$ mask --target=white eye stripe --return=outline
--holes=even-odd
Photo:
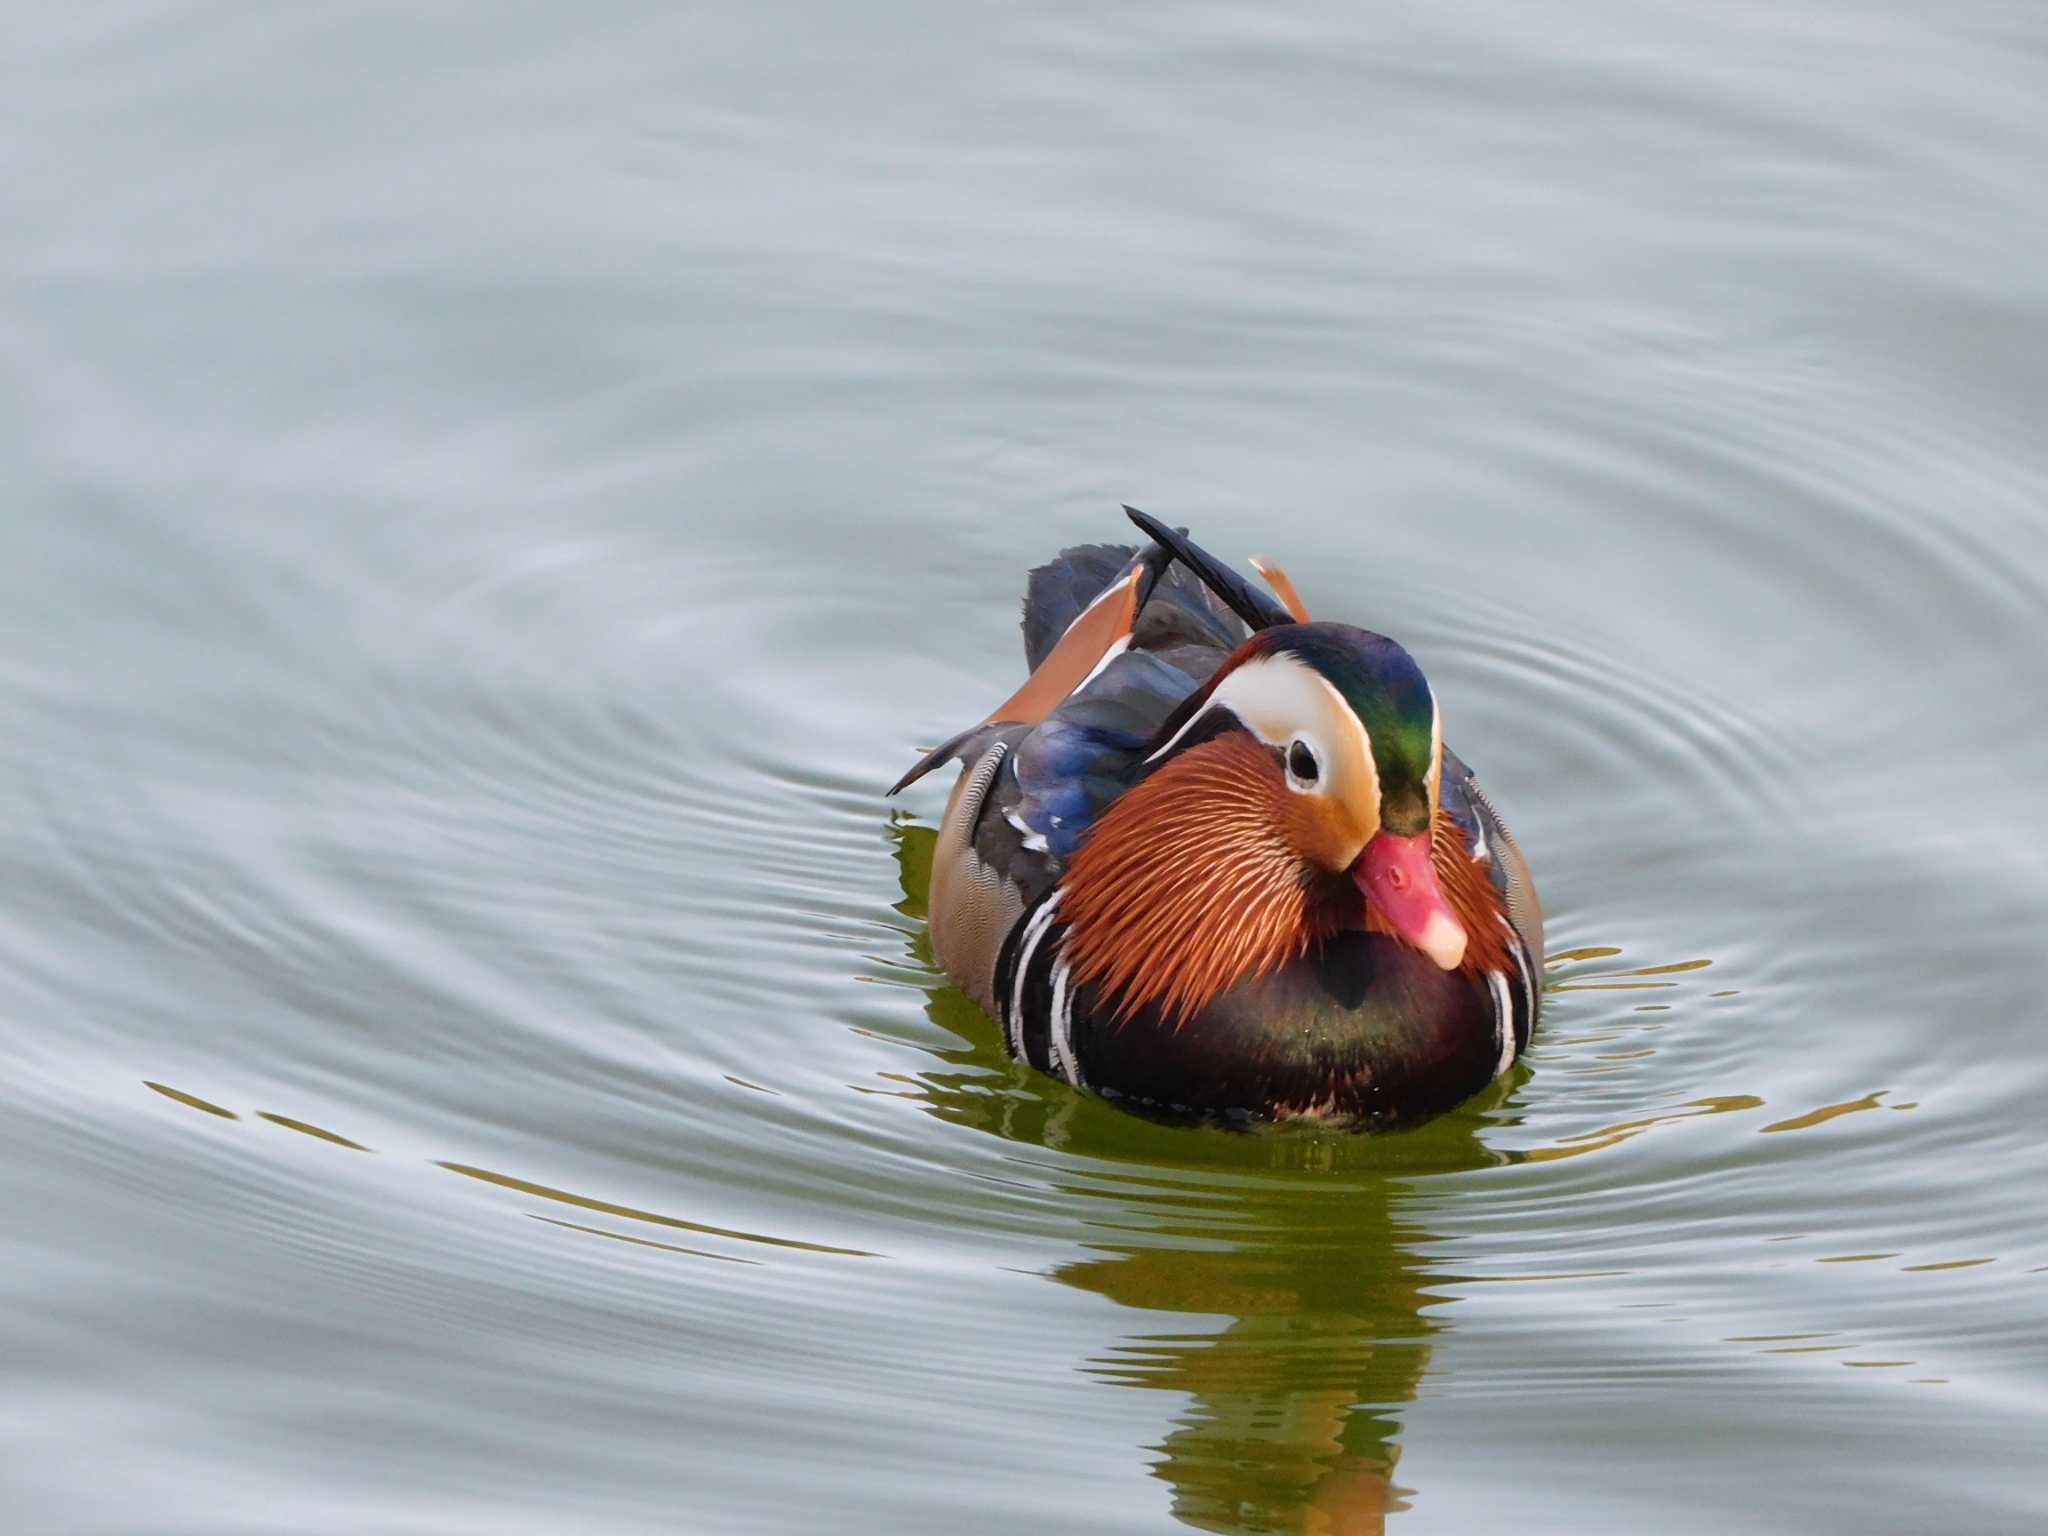
[[[1303,722],[1332,719],[1347,725],[1369,760],[1364,730],[1339,692],[1326,679],[1293,657],[1283,653],[1251,659],[1228,675],[1196,714],[1192,716],[1147,761],[1163,756],[1216,707],[1228,707],[1261,741],[1284,748],[1298,733]]]
[[[1249,659],[1223,678],[1204,705],[1146,760],[1152,763],[1172,752],[1195,727],[1217,709],[1228,709],[1257,740],[1280,751],[1283,761],[1294,740],[1305,737],[1317,757],[1318,779],[1314,786],[1288,781],[1296,793],[1313,793],[1348,808],[1347,821],[1354,824],[1359,843],[1378,825],[1379,781],[1368,732],[1346,700],[1329,680],[1290,653],[1278,652]]]

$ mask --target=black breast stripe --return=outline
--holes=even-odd
[[[1517,932],[1511,944],[1512,957],[1516,962],[1515,994],[1519,1005],[1515,1022],[1518,1056],[1527,1048],[1540,1007],[1540,963]]]
[[[995,992],[1011,1053],[1041,1071],[1054,1071],[1051,1043],[1054,973],[1064,935],[1064,926],[1055,919],[1061,892],[1056,886],[1022,915],[1006,939],[996,966]]]

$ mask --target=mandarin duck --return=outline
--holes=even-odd
[[[1150,1112],[1231,1120],[1312,1118],[1353,1124],[1411,1119],[1452,1106],[1508,1070],[1526,1045],[1541,1002],[1542,916],[1526,860],[1464,762],[1445,744],[1438,700],[1414,659],[1390,638],[1342,623],[1312,622],[1280,567],[1254,559],[1279,602],[1156,518],[1126,507],[1149,543],[1071,547],[1030,574],[1022,618],[1029,679],[985,719],[925,755],[888,793],[953,760],[963,765],[940,824],[927,903],[933,953],[947,974],[1000,1025],[1010,1053],[1036,1069]]]

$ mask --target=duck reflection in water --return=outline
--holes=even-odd
[[[1402,1242],[1422,1237],[1391,1220],[1389,1189],[1352,1186],[1315,1216],[1295,1208],[1235,1233],[1227,1250],[1131,1247],[1059,1268],[1055,1278],[1143,1311],[1227,1316],[1222,1333],[1140,1332],[1085,1370],[1122,1385],[1187,1393],[1192,1402],[1162,1445],[1154,1473],[1171,1486],[1174,1514],[1199,1529],[1228,1532],[1380,1532],[1389,1513],[1406,1507],[1405,1491],[1394,1483],[1400,1405],[1412,1399],[1428,1359],[1432,1329],[1421,1266]]]
[[[1423,1250],[1433,1239],[1402,1211],[1419,1202],[1408,1174],[1475,1168],[1502,1160],[1477,1140],[1478,1116],[1463,1112],[1391,1136],[1284,1130],[1235,1131],[1152,1123],[1009,1062],[993,1023],[952,987],[933,991],[927,1014],[964,1045],[944,1054],[955,1069],[921,1074],[913,1081],[932,1114],[1013,1140],[1121,1166],[1106,1180],[1078,1165],[1061,1190],[1077,1205],[1093,1200],[1118,1239],[1052,1271],[1052,1278],[1154,1317],[1081,1371],[1108,1384],[1184,1394],[1188,1403],[1157,1451],[1153,1474],[1170,1486],[1173,1514],[1191,1527],[1225,1533],[1312,1533],[1347,1536],[1379,1531],[1414,1493],[1396,1484],[1402,1404],[1414,1400],[1439,1322]],[[908,916],[921,917],[932,831],[901,821],[894,828]],[[931,964],[921,932],[912,944],[921,965]]]

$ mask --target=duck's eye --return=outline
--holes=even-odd
[[[1295,779],[1307,784],[1314,784],[1318,779],[1320,770],[1315,754],[1305,741],[1297,739],[1291,743],[1287,757],[1288,770]]]

